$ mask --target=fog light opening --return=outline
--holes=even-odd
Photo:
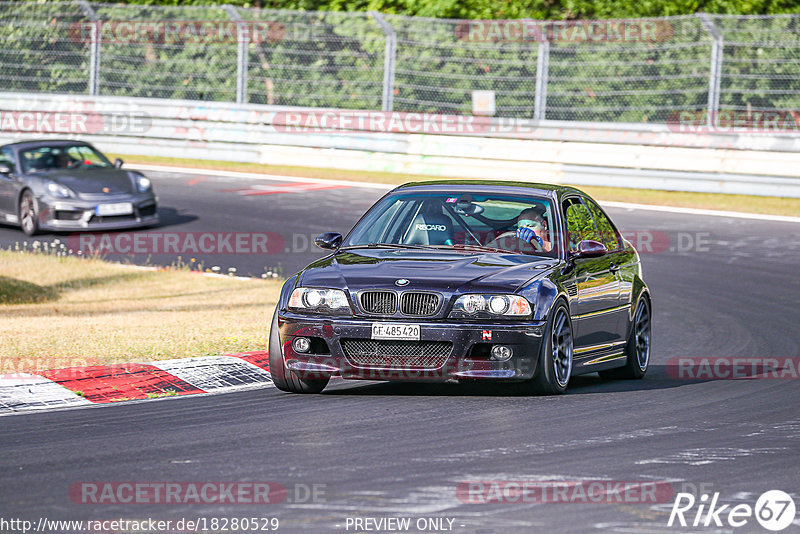
[[[513,355],[513,350],[511,347],[504,345],[494,345],[491,350],[491,359],[497,361],[506,361],[510,359]]]
[[[309,338],[303,337],[297,337],[293,340],[292,345],[293,349],[298,353],[305,353],[309,352],[311,346],[311,342]]]

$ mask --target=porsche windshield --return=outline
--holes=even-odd
[[[38,172],[59,169],[75,169],[83,167],[113,167],[108,159],[90,146],[81,144],[69,145],[40,146],[35,148],[20,151],[20,163],[24,173]]]
[[[343,248],[364,246],[410,248],[441,248],[472,251],[493,251],[543,255],[557,257],[557,238],[555,234],[554,215],[550,199],[536,196],[521,197],[496,194],[458,193],[450,194],[418,193],[392,195],[379,202],[353,229],[343,244]]]

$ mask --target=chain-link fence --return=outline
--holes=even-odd
[[[538,45],[535,41],[512,39],[492,41],[484,33],[474,32],[467,21],[429,19],[391,15],[386,19],[396,32],[397,48],[393,89],[395,97],[395,110],[422,112],[472,113],[472,90],[494,90],[497,116],[514,117],[533,117],[536,88]]]
[[[302,12],[221,6],[147,6],[76,2],[0,2],[0,82],[6,91],[64,93],[251,103],[291,106],[472,114],[474,91],[491,92],[495,116],[577,121],[666,123],[687,112],[699,123],[725,111],[752,113],[774,110],[793,114],[800,108],[800,15],[756,16],[700,15],[631,20],[550,22],[527,20],[488,21],[458,21],[362,13]]]
[[[89,42],[77,42],[69,36],[71,26],[85,19],[85,15],[77,4],[64,3],[56,4],[44,4],[29,2],[9,2],[0,4],[0,83],[5,90],[14,91],[84,93],[88,91],[90,46]]]

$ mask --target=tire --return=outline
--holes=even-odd
[[[299,377],[291,370],[286,368],[281,349],[281,346],[278,334],[278,312],[276,308],[271,325],[269,343],[269,368],[273,383],[279,389],[286,392],[297,393],[319,393],[326,387],[331,377],[320,379],[303,379]]]
[[[29,236],[35,236],[39,231],[39,224],[35,198],[33,194],[30,190],[26,190],[21,196],[19,204],[19,220],[22,231]]]
[[[651,346],[651,306],[647,296],[643,295],[639,300],[631,326],[631,331],[626,346],[626,362],[624,366],[599,372],[600,376],[607,379],[642,379],[646,373],[649,365]]]
[[[562,301],[558,301],[550,315],[540,351],[536,374],[530,383],[532,393],[539,395],[547,395],[562,394],[566,392],[572,368],[573,352],[573,341],[571,321],[567,305]]]

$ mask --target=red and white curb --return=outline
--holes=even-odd
[[[91,366],[49,370],[37,374],[21,373],[0,375],[0,415],[5,415],[30,411],[83,406],[182,395],[219,393],[238,390],[272,386],[267,352],[249,352],[228,355],[167,360],[149,363],[131,363]]]

